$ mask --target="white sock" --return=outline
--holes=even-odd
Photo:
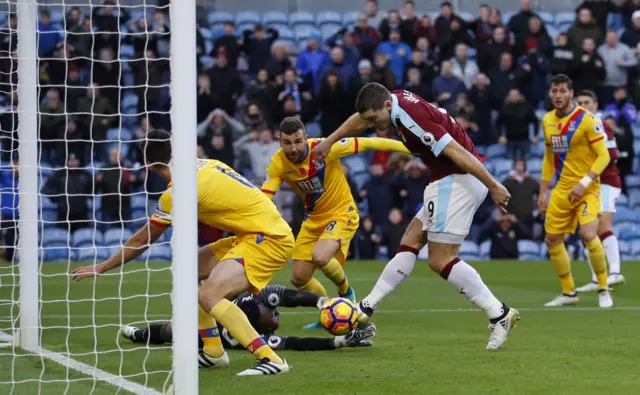
[[[415,264],[417,257],[413,252],[405,251],[397,253],[393,259],[389,261],[376,283],[374,287],[368,296],[362,300],[363,304],[373,309],[375,309],[381,300],[394,291],[410,274]]]
[[[598,281],[591,262],[589,254],[587,249],[585,247],[584,251],[584,255],[591,271],[592,277],[592,281],[593,283],[597,283]]]
[[[457,263],[454,263],[448,275],[447,280],[452,285],[468,300],[486,312],[489,318],[492,319],[502,316],[504,312],[503,303],[497,299],[483,282],[478,272],[472,267],[462,260],[458,258]]]
[[[614,233],[610,235],[601,240],[604,248],[606,257],[609,267],[609,274],[614,273],[618,274],[621,273],[620,257],[619,244],[617,238]]]

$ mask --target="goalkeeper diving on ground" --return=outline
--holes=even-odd
[[[245,292],[237,296],[233,301],[247,316],[250,323],[272,349],[277,350],[312,351],[332,350],[347,347],[370,347],[376,334],[376,329],[373,323],[367,324],[346,335],[327,338],[309,337],[279,336],[275,334],[280,324],[280,315],[276,308],[281,307],[321,307],[329,298],[311,292],[300,290],[292,290],[280,285],[268,285],[258,294],[252,294]],[[172,333],[171,322],[152,324],[145,328],[139,328],[132,326],[122,326],[121,331],[122,336],[135,343],[164,344],[172,341]],[[241,349],[242,347],[221,324],[216,327],[209,329],[210,333],[205,334],[199,333],[199,367],[204,368],[210,368],[216,366],[207,358],[202,355],[202,337],[220,337],[225,349]]]

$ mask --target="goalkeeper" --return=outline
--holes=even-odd
[[[247,315],[252,326],[274,350],[316,351],[337,349],[344,347],[368,347],[372,345],[371,339],[375,336],[376,330],[374,324],[369,324],[361,328],[357,328],[348,335],[327,338],[280,336],[275,335],[275,331],[279,328],[279,313],[276,307],[315,307],[320,308],[329,298],[306,291],[289,289],[280,285],[268,285],[258,294],[252,294],[245,292],[236,297],[233,302]],[[152,324],[145,328],[138,328],[131,326],[123,326],[121,332],[124,337],[136,343],[162,344],[172,341],[172,331],[170,321],[163,324]],[[225,348],[242,348],[240,344],[235,340],[225,328],[218,324],[217,328],[213,328],[205,337],[220,337]],[[208,368],[214,366],[205,358],[199,357],[200,367]],[[204,345],[200,342],[200,348]]]

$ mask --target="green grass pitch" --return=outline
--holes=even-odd
[[[419,262],[411,276],[396,293],[383,302],[375,317],[378,335],[372,348],[309,353],[281,352],[293,367],[289,374],[275,377],[235,377],[236,373],[250,366],[255,360],[246,351],[230,351],[231,367],[227,371],[200,370],[200,394],[329,394],[564,394],[637,394],[640,375],[638,368],[640,313],[640,291],[635,284],[640,275],[640,264],[624,262],[622,267],[629,282],[614,291],[614,308],[606,311],[597,309],[597,295],[583,293],[579,308],[550,310],[541,307],[561,290],[550,262],[496,261],[473,263],[499,299],[521,310],[522,319],[502,351],[490,352],[484,350],[488,338],[487,321],[484,313],[475,310],[449,285],[430,271],[424,262]],[[149,320],[161,320],[170,316],[170,272],[167,264],[154,264],[130,263],[123,272],[73,284],[65,274],[70,267],[59,264],[43,264],[42,307],[42,346],[52,351],[71,352],[73,358],[115,374],[125,374],[130,380],[161,391],[171,367],[170,349],[134,346],[118,338],[119,325]],[[0,394],[37,394],[58,395],[115,394],[117,388],[56,364],[21,354],[12,358],[10,348],[0,348],[0,382],[16,381],[15,385],[0,384]],[[347,262],[346,271],[360,298],[366,295],[384,266],[384,262]],[[302,332],[301,327],[317,318],[317,311],[309,309],[282,309],[280,335],[328,336],[322,330]],[[4,276],[0,288],[0,300],[6,301],[18,295],[9,277]],[[573,262],[577,286],[590,279],[585,262]],[[0,305],[1,325],[6,332],[11,308],[6,302]],[[278,274],[273,283],[288,284],[289,266]],[[336,290],[322,278],[329,292]],[[144,371],[159,372],[145,376]],[[147,298],[148,293],[161,296]]]

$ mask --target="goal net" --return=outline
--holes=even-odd
[[[1,199],[0,330],[0,394],[164,393],[175,388],[177,393],[197,394],[196,325],[195,268],[172,268],[171,259],[186,258],[194,267],[196,254],[195,214],[181,208],[180,237],[170,229],[135,261],[98,276],[74,282],[70,274],[75,267],[99,264],[119,251],[130,236],[145,225],[167,183],[149,170],[137,145],[153,127],[170,130],[172,122],[187,126],[182,137],[185,147],[174,146],[174,171],[193,171],[194,175],[174,182],[174,202],[181,207],[195,206],[195,160],[190,167],[178,158],[195,157],[195,118],[184,105],[192,105],[188,97],[172,109],[171,97],[195,95],[195,71],[172,79],[173,57],[179,56],[186,69],[195,59],[195,45],[185,49],[172,48],[169,20],[179,18],[188,26],[196,26],[188,20],[194,11],[176,11],[152,1],[84,0],[0,0],[0,106],[0,195]],[[134,343],[120,335],[124,325],[144,328],[173,319],[175,335],[191,331],[190,339],[163,346]],[[188,46],[190,38],[183,32],[173,38]],[[175,366],[195,367],[195,372],[180,373]],[[173,315],[172,305],[180,305],[182,318]],[[175,291],[189,281],[191,285],[182,293]],[[178,183],[186,193],[176,194]],[[189,0],[179,6],[189,8]],[[194,188],[184,188],[191,181]]]

